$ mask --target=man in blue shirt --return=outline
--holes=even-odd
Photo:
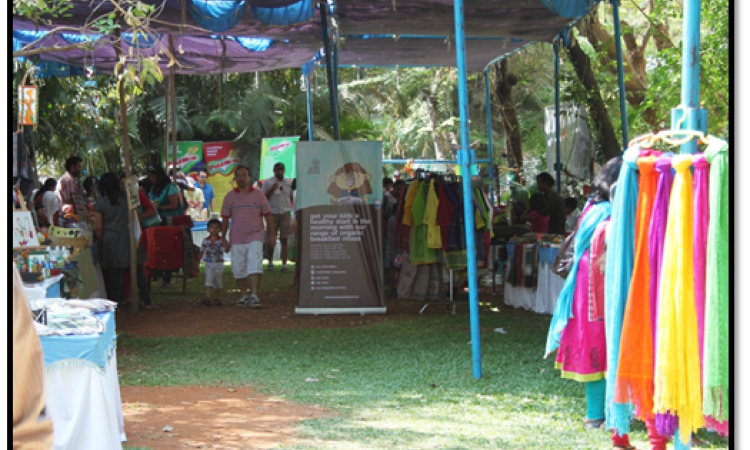
[[[208,175],[206,171],[200,170],[198,178],[198,183],[197,187],[203,191],[204,197],[204,210],[209,210],[204,216],[210,216],[210,213],[215,211],[214,205],[214,201],[215,195],[213,189],[211,185],[207,183],[207,179]],[[201,212],[202,217],[204,212]]]

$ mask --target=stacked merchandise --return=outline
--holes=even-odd
[[[538,313],[551,314],[554,310],[557,297],[562,289],[565,280],[552,272],[552,264],[560,244],[562,236],[530,233],[510,240],[506,245],[508,259],[504,271],[505,278],[504,299],[505,303],[511,306],[524,308]]]
[[[397,291],[399,298],[435,299],[444,296],[446,292],[443,286],[443,269],[466,270],[467,264],[464,217],[464,199],[460,177],[449,175],[437,176],[418,171],[417,176],[403,193],[397,207],[395,232],[396,260],[402,265]],[[493,212],[486,194],[479,188],[474,188],[472,199],[475,223],[475,241],[477,245],[477,262],[479,267],[487,267]]]

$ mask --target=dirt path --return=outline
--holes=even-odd
[[[154,450],[213,449],[263,449],[272,448],[282,443],[290,443],[295,441],[294,425],[302,420],[330,415],[320,408],[314,406],[298,405],[259,395],[247,388],[197,387],[193,386],[169,387],[122,386],[121,393],[127,440],[126,445],[132,447],[147,447]],[[173,429],[168,432],[162,431],[168,426]]]

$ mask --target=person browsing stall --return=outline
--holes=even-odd
[[[271,209],[273,217],[273,221],[268,229],[268,258],[269,262],[268,267],[269,272],[274,270],[273,261],[273,256],[277,237],[277,233],[281,244],[281,259],[282,263],[281,272],[288,272],[287,264],[288,250],[288,239],[291,221],[292,185],[292,180],[284,177],[285,172],[285,168],[284,164],[279,162],[273,166],[274,176],[263,181],[261,188],[267,199]]]
[[[521,222],[530,222],[532,232],[537,233],[547,233],[550,220],[550,215],[546,200],[541,193],[534,193],[529,200],[529,206],[520,218]]]
[[[222,207],[222,228],[221,233],[223,246],[226,251],[231,251],[231,263],[233,275],[239,285],[241,296],[236,306],[257,308],[262,306],[257,294],[263,270],[264,219],[266,228],[270,229],[274,226],[269,203],[266,197],[260,190],[252,188],[250,170],[246,165],[238,165],[235,170],[234,179],[238,187],[226,194]],[[232,219],[232,228],[227,240],[227,235],[230,219]],[[251,294],[248,298],[248,277],[250,281]]]
[[[198,181],[196,187],[203,192],[204,202],[203,209],[201,213],[203,217],[209,217],[211,212],[215,212],[216,210],[214,205],[214,201],[215,195],[213,188],[207,181],[208,175],[205,170],[201,170],[198,175]]]
[[[543,172],[536,176],[536,183],[538,191],[542,193],[547,201],[549,212],[549,217],[548,234],[565,235],[565,208],[563,198],[554,190],[555,180],[548,172]]]
[[[75,156],[70,156],[65,162],[66,173],[59,179],[57,186],[56,191],[62,205],[73,205],[72,195],[79,192],[77,181],[77,178],[82,174],[82,158]]]

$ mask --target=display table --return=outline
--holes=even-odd
[[[97,335],[40,336],[45,366],[45,392],[47,404],[47,412],[53,423],[54,435],[53,450],[70,450],[89,449],[106,450],[122,448],[122,442],[126,440],[120,395],[116,355],[115,312],[108,312],[95,315],[105,322],[107,330]]]
[[[61,298],[61,283],[64,275],[57,275],[46,279],[38,283],[24,283],[24,291],[28,299],[55,298]]]
[[[558,296],[562,289],[565,279],[552,272],[552,263],[559,248],[552,246],[539,246],[538,271],[536,287],[532,288],[520,286],[513,286],[506,281],[504,285],[504,303],[517,308],[522,308],[542,314],[553,314]],[[514,244],[510,242],[507,247],[509,254],[513,252]]]

